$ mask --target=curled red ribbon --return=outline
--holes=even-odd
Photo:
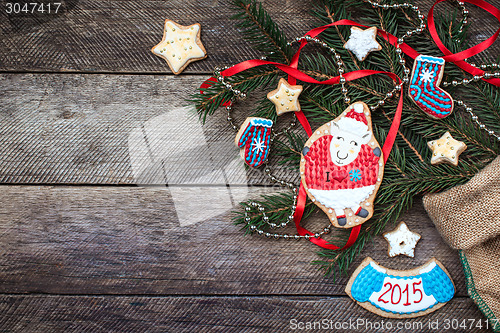
[[[303,47],[307,44],[308,40],[302,40],[298,50],[292,58],[290,65],[286,65],[270,61],[254,59],[237,64],[221,72],[221,76],[231,76],[251,68],[263,65],[272,65],[288,74],[288,80],[290,84],[295,85],[297,80],[310,83],[326,85],[339,84],[340,76],[323,81],[318,81],[297,69],[300,53]],[[437,0],[429,11],[428,18],[428,28],[438,48],[445,54],[444,59],[455,64],[472,75],[483,75],[485,72],[466,63],[464,59],[483,51],[493,44],[500,33],[500,29],[491,37],[477,45],[459,53],[453,54],[443,45],[436,31],[433,14],[435,5],[446,0]],[[359,234],[361,226],[352,227],[348,241],[342,248],[328,242],[321,238],[317,238],[309,231],[300,225],[305,207],[307,195],[304,187],[301,181],[294,217],[296,228],[299,235],[310,235],[309,240],[320,247],[331,250],[346,249],[354,244]],[[398,131],[401,119],[403,103],[403,89],[401,90],[399,101],[394,118],[382,149],[385,163],[387,161]],[[359,70],[343,74],[347,82],[375,74],[386,74],[400,85],[401,79],[393,73],[373,70]],[[366,26],[350,20],[345,19],[310,30],[305,36],[315,37],[330,27],[344,25],[362,27]],[[465,2],[473,4],[485,10],[496,17],[500,21],[500,10],[483,0],[462,0]],[[302,111],[297,111],[296,116],[308,135],[312,136],[312,131],[309,123]],[[379,28],[377,33],[395,47],[399,38]],[[418,52],[405,43],[399,45],[403,53],[414,59],[418,56]],[[496,86],[500,86],[500,79],[494,78],[487,79],[483,77],[483,80]],[[200,88],[206,88],[217,81],[212,77],[204,82]],[[223,101],[223,107],[231,103]]]
[[[465,62],[464,59],[471,57],[485,50],[494,43],[494,42],[498,37],[500,33],[500,28],[490,37],[486,40],[470,48],[455,54],[448,50],[441,41],[436,31],[434,19],[434,7],[439,3],[446,0],[437,0],[431,8],[428,15],[428,28],[431,35],[438,48],[442,51],[444,55],[443,59],[453,63],[465,71],[472,75],[476,75],[480,76],[485,74],[484,71]],[[461,1],[476,5],[491,14],[500,22],[500,10],[483,0],[463,0]],[[496,86],[500,86],[500,78],[481,78],[485,81]]]
[[[320,82],[294,67],[275,62],[257,59],[253,59],[235,65],[221,72],[221,76],[231,76],[251,68],[264,65],[272,65],[281,70],[289,75],[289,81],[294,83],[298,80],[305,82],[324,85],[332,85],[340,83],[340,75]],[[308,239],[315,244],[325,249],[336,250],[341,248],[321,238],[316,238],[313,233],[299,225],[304,212],[306,200],[306,192],[301,182],[294,217],[295,224],[298,234],[302,236],[307,235],[312,236]],[[401,118],[403,105],[403,95],[401,92],[396,113],[383,147],[382,150],[384,154],[384,163],[389,155],[396,137]],[[343,75],[346,81],[350,81],[376,74],[383,74],[388,76],[399,84],[403,81],[395,74],[390,72],[370,70],[357,70],[359,71],[348,72]],[[352,246],[355,242],[359,234],[361,226],[351,227],[351,233],[347,242],[342,249]],[[310,137],[312,133],[309,123],[301,111],[296,113],[299,120]],[[292,59],[298,59],[297,55]],[[297,60],[294,65],[296,66]]]

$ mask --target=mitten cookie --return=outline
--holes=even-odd
[[[240,149],[240,155],[246,164],[252,167],[259,167],[265,162],[269,154],[271,131],[273,123],[271,120],[265,118],[249,117],[245,121],[241,126],[235,138],[235,143]]]

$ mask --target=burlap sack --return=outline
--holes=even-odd
[[[500,157],[497,157],[494,161],[465,184],[451,189],[442,193],[427,195],[423,199],[425,208],[445,241],[454,249],[458,249],[466,277],[468,293],[490,321],[492,325],[496,324],[494,332],[500,332],[500,197]]]

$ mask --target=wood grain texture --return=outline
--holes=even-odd
[[[456,298],[452,300],[441,309],[425,317],[405,320],[384,319],[367,311],[345,297],[208,297],[204,296],[186,297],[134,297],[96,296],[92,297],[35,295],[31,296],[9,295],[1,295],[0,300],[0,312],[4,314],[0,319],[0,329],[4,332],[168,332],[290,332],[298,331],[357,332],[445,332],[446,323],[455,320],[460,324],[464,318],[477,322],[481,314],[470,298]],[[488,332],[484,329],[468,328],[449,329],[450,332]],[[439,324],[436,330],[429,329],[429,323]],[[306,329],[306,325],[316,325],[314,329]],[[378,325],[382,325],[383,319],[383,329],[375,329]]]
[[[232,19],[229,0],[206,0],[200,1],[188,0],[160,1],[156,0],[144,1],[117,1],[96,2],[89,0],[62,0],[61,12],[52,15],[28,14],[9,15],[2,9],[0,16],[0,27],[4,36],[0,42],[0,68],[7,71],[93,72],[144,73],[171,73],[165,61],[154,55],[149,50],[162,39],[164,19],[171,19],[182,25],[201,23],[201,39],[208,53],[208,59],[190,64],[183,73],[211,73],[216,65],[228,65],[260,56],[249,44],[241,38]],[[282,2],[268,1],[264,3],[266,9],[290,38],[302,35],[313,26],[312,17],[306,13],[311,8],[308,2],[286,0]],[[312,19],[304,20],[304,16]]]
[[[122,75],[2,74],[0,81],[0,183],[61,184],[140,184],[144,185],[187,184],[269,184],[268,179],[260,170],[246,170],[239,156],[239,150],[234,144],[235,133],[227,124],[225,112],[222,108],[203,127],[195,115],[193,106],[185,100],[196,91],[205,78],[196,76],[175,77],[171,76]],[[298,176],[285,170],[276,169],[276,175],[287,180],[298,180]],[[251,106],[251,102],[239,107],[235,116],[244,120],[244,113]],[[284,123],[292,116],[285,115]]]
[[[185,98],[195,91],[216,65],[232,64],[259,56],[240,35],[229,17],[228,0],[117,1],[63,0],[63,11],[57,15],[6,15],[3,9],[0,15],[0,140],[0,332],[178,332],[287,331],[292,317],[301,321],[367,319],[374,322],[381,319],[353,303],[344,293],[347,275],[335,281],[325,276],[309,263],[317,258],[317,247],[305,241],[276,241],[254,236],[246,236],[230,222],[236,202],[265,191],[274,191],[261,173],[243,168],[233,141],[235,133],[229,130],[222,110],[203,127],[190,115]],[[446,266],[457,287],[456,297],[442,309],[420,320],[425,323],[438,319],[485,319],[466,294],[464,277],[456,252],[445,245],[419,202],[402,219],[423,237],[416,248],[416,258],[387,258],[387,244],[381,236],[372,240],[348,271],[350,274],[366,255],[393,269],[412,269],[434,256]],[[190,65],[180,78],[171,76],[166,63],[149,51],[161,39],[163,22],[167,17],[183,24],[200,23],[208,58]],[[301,35],[316,24],[308,13],[310,1],[266,1],[262,3],[289,38]],[[468,5],[471,12],[471,44],[484,40],[496,30],[497,21]],[[319,212],[306,222],[311,231],[325,226],[325,215]],[[276,172],[278,177],[298,181],[298,177],[285,170]],[[487,53],[496,56],[500,49],[498,40]],[[418,2],[426,13],[433,0]],[[245,106],[238,106],[237,118],[243,121]],[[415,331],[395,328],[386,332]],[[490,2],[500,7],[500,0]]]
[[[276,241],[256,236],[246,236],[230,222],[232,206],[219,198],[215,199],[221,203],[205,213],[204,219],[183,224],[177,211],[187,205],[188,199],[174,200],[171,188],[75,187],[3,186],[0,197],[0,293],[114,294],[191,295],[199,294],[216,295],[343,295],[348,276],[343,276],[334,283],[331,278],[324,277],[310,262],[316,259],[317,246],[304,241]],[[423,238],[417,246],[415,259],[399,257],[391,258],[387,257],[387,242],[381,237],[375,238],[358,257],[350,272],[368,255],[385,267],[397,269],[408,269],[419,266],[434,256],[446,266],[455,282],[458,296],[466,296],[464,279],[457,253],[445,245],[431,222],[426,216],[421,204],[417,204],[403,219],[411,229],[421,234]],[[319,230],[328,222],[323,213],[318,213],[305,224],[312,230]],[[191,210],[203,210],[203,207],[190,206]],[[287,228],[286,232],[293,233],[293,228]],[[201,195],[197,194],[191,200],[195,200]]]
[[[170,73],[166,62],[150,53],[150,49],[161,40],[164,20],[168,18],[184,25],[200,23],[202,27],[202,40],[208,52],[208,58],[190,65],[183,73],[211,73],[215,66],[229,65],[260,56],[241,36],[235,27],[235,22],[229,19],[233,12],[227,10],[230,0],[186,0],[164,1],[154,0],[137,2],[112,0],[104,2],[97,2],[89,0],[61,0],[62,5],[59,14],[26,14],[8,15],[4,10],[0,11],[0,28],[3,34],[0,40],[0,70],[28,72],[40,71],[57,72]],[[262,1],[265,8],[290,39],[302,35],[317,25],[308,11],[312,8],[309,1]],[[491,36],[498,27],[498,22],[491,16],[471,5],[466,5],[471,13],[469,21],[473,23],[470,33],[470,45],[475,44]],[[434,1],[427,0],[417,2],[425,14]],[[500,43],[496,42],[488,52],[493,56],[500,53]],[[436,10],[444,12],[451,7],[441,4]],[[490,0],[492,4],[500,7],[500,0]],[[490,57],[489,61],[496,60]]]

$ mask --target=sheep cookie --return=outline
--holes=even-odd
[[[368,220],[373,214],[373,202],[383,177],[384,163],[382,151],[373,134],[370,110],[364,102],[357,102],[350,105],[340,116],[317,129],[307,141],[302,152],[300,167],[301,181],[310,199],[327,214],[332,224],[337,227],[344,228],[351,228]]]

